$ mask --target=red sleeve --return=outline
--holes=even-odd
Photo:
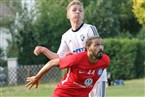
[[[60,69],[67,68],[77,64],[77,54],[72,54],[74,55],[70,55],[62,58],[61,57],[59,61],[60,65],[59,64]]]
[[[106,67],[107,66],[110,64],[110,59],[108,55],[104,54],[104,59]]]

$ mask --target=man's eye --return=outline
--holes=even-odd
[[[96,46],[100,46],[100,44],[96,44]]]
[[[76,11],[78,9],[75,8],[73,9],[72,10],[72,11]]]
[[[96,44],[96,46],[98,46],[102,45],[103,46],[105,44]]]
[[[71,11],[77,11],[75,9]]]

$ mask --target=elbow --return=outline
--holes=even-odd
[[[49,63],[52,67],[55,66],[59,66],[59,57],[58,59],[54,59],[49,61]]]

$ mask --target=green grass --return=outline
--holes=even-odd
[[[106,97],[145,97],[145,77],[144,79],[140,79],[132,80],[125,81],[125,85],[119,86],[112,86],[107,88],[106,91]]]
[[[42,83],[40,84],[38,89],[35,89],[34,87],[30,90],[23,85],[19,86],[3,87],[1,87],[0,93],[0,97],[50,97],[53,92],[54,88],[56,87],[56,83],[52,83],[42,84]],[[125,81],[125,85],[121,86],[113,86],[107,87],[106,97],[145,97],[145,77],[144,79],[140,79],[130,80]]]

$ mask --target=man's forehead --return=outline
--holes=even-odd
[[[77,4],[73,4],[75,5],[72,5],[68,8],[69,9],[67,10],[76,8],[83,9],[83,7]]]
[[[102,42],[104,41],[100,38],[95,38],[97,39],[94,39],[91,41],[96,43],[97,42]]]

